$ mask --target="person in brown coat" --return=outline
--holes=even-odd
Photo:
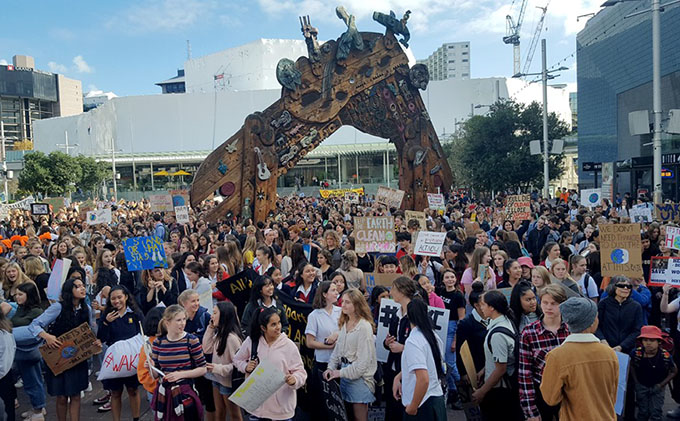
[[[569,327],[571,333],[561,346],[554,349],[547,354],[540,390],[547,405],[556,405],[561,403],[560,421],[579,420],[616,420],[615,406],[618,381],[618,358],[611,348],[601,343],[594,333],[598,328],[597,305],[589,298],[573,297],[561,304],[560,309],[563,319]]]

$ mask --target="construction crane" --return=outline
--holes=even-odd
[[[518,17],[516,23],[510,15],[506,16],[506,35],[503,39],[504,44],[513,44],[513,75],[520,73],[520,31],[524,17],[527,3],[527,0],[522,0]]]
[[[544,23],[545,18],[550,1],[549,0],[545,7],[536,6],[537,8],[542,10],[542,14],[537,24],[527,55],[522,73],[528,73],[530,68],[531,63],[541,34]]]

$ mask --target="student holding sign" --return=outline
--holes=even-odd
[[[130,293],[124,286],[118,285],[111,289],[107,303],[98,321],[97,338],[109,346],[119,341],[124,341],[140,334],[140,324],[143,319],[142,315]],[[140,396],[138,392],[139,381],[136,374],[126,377],[102,379],[103,389],[111,391],[111,408],[114,421],[119,421],[121,417],[121,403],[123,388],[127,389],[133,418],[137,420],[140,415]]]
[[[57,338],[84,323],[94,326],[91,308],[85,303],[86,293],[85,285],[82,280],[69,279],[64,282],[61,292],[61,301],[54,303],[41,315],[32,321],[28,331],[35,337],[39,337],[45,341],[48,348],[57,349],[62,345]],[[80,412],[80,392],[85,390],[88,386],[88,361],[84,361],[56,376],[48,369],[45,376],[48,393],[52,396],[56,396],[56,413],[59,420],[66,420],[67,409],[71,416],[71,420],[78,420]],[[101,346],[101,341],[97,340],[96,345]]]

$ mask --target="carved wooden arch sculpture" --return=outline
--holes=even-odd
[[[336,13],[348,24],[348,30],[336,41],[327,41],[320,48],[316,40],[316,29],[311,26],[308,18],[301,18],[302,30],[307,42],[309,57],[301,57],[295,62],[282,58],[277,68],[277,78],[283,86],[281,98],[265,110],[248,115],[241,129],[208,156],[195,174],[190,193],[192,207],[196,206],[215,191],[225,199],[207,214],[206,219],[214,221],[229,214],[239,215],[253,209],[254,221],[263,221],[276,208],[276,186],[278,177],[294,167],[297,162],[343,125],[350,125],[363,132],[388,139],[395,144],[399,161],[399,187],[406,192],[402,205],[406,209],[422,209],[428,206],[427,193],[449,188],[453,181],[452,174],[418,89],[425,89],[429,80],[428,68],[419,64],[409,68],[408,59],[398,42],[408,46],[407,13],[402,20],[376,12],[373,18],[388,28],[385,34],[355,31],[354,19],[339,6]],[[401,41],[397,41],[395,33],[405,35]]]

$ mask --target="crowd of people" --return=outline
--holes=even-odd
[[[97,338],[93,345],[106,349],[143,333],[136,375],[101,380],[106,394],[94,400],[100,412],[110,412],[114,421],[121,420],[124,391],[134,421],[139,419],[143,401],[148,401],[156,420],[278,420],[327,418],[320,396],[323,382],[336,382],[349,419],[367,420],[372,410],[390,420],[446,420],[447,409],[475,411],[478,406],[485,420],[614,420],[619,372],[617,352],[631,357],[623,418],[653,421],[662,417],[666,385],[673,383],[672,398],[680,404],[680,379],[675,377],[680,354],[673,353],[673,343],[678,343],[680,298],[675,287],[648,287],[651,256],[674,256],[677,251],[665,245],[665,224],[643,223],[641,235],[643,271],[638,278],[601,276],[599,225],[629,222],[630,197],[616,198],[592,209],[580,206],[575,195],[562,194],[554,200],[532,198],[530,219],[516,222],[505,217],[502,194],[487,202],[451,192],[445,211],[424,209],[426,226],[363,195],[359,204],[337,198],[281,197],[266,222],[229,218],[213,223],[202,217],[215,204],[210,200],[191,212],[189,224],[178,224],[173,214],[152,213],[148,202],[98,202],[113,211],[110,224],[88,225],[76,205],[41,216],[14,209],[0,228],[0,408],[0,419],[78,421],[82,394],[91,391],[103,353],[55,375],[44,362],[38,346],[59,350],[61,335],[87,322]],[[249,414],[228,398],[264,361],[284,373],[284,385]],[[396,245],[392,253],[364,253],[357,251],[353,217],[393,216]],[[167,267],[129,271],[122,241],[137,236],[156,236],[163,241]],[[447,232],[440,257],[414,254],[419,231]],[[310,306],[302,339],[291,337],[290,302]],[[50,274],[60,260],[71,260],[58,299],[47,299]],[[388,333],[383,341],[376,341],[381,301],[390,297],[400,308],[387,319]],[[223,286],[246,275],[250,298],[242,303],[230,299]],[[430,306],[449,310],[445,342],[440,339],[429,316]],[[367,285],[368,273],[394,274],[390,285]],[[17,415],[17,389],[23,388],[33,408]],[[313,362],[307,365],[300,348],[313,349]],[[213,299],[209,307],[202,298],[206,290]],[[47,395],[55,398],[56,406],[47,408]],[[680,407],[667,416],[680,418]],[[379,362],[377,349],[388,356]]]

